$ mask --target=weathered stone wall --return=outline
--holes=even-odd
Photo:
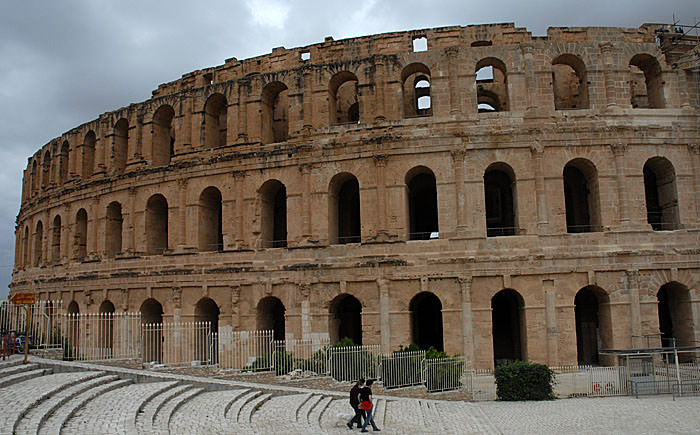
[[[699,290],[700,150],[697,71],[667,64],[650,28],[550,28],[547,37],[533,37],[526,30],[503,24],[399,32],[323,43],[295,49],[275,48],[271,54],[193,72],[155,89],[151,99],[103,115],[52,140],[29,159],[23,182],[22,206],[17,219],[15,267],[11,292],[34,291],[44,299],[76,300],[82,312],[95,312],[106,298],[119,310],[139,310],[147,298],[161,302],[164,319],[194,319],[197,301],[210,297],[219,308],[219,324],[241,329],[259,328],[258,303],[268,297],[278,298],[285,307],[285,332],[293,337],[328,331],[338,313],[337,296],[350,294],[360,302],[362,343],[379,343],[386,352],[415,341],[413,297],[428,291],[440,300],[445,351],[467,355],[478,368],[494,365],[492,299],[500,290],[513,289],[520,295],[521,357],[556,365],[577,362],[576,296],[584,287],[598,291],[598,323],[605,347],[624,348],[647,343],[638,336],[660,332],[657,292],[669,283],[689,309],[673,315],[674,326],[700,340],[700,295]],[[434,176],[439,238],[412,241],[409,185],[417,174]],[[492,198],[483,178],[493,169],[510,177],[512,196],[513,223],[489,234],[486,212]],[[341,183],[354,177],[359,187],[360,241],[343,244],[337,206]],[[572,166],[586,179],[586,223],[580,232],[567,226],[568,205],[563,171]],[[654,190],[666,199],[662,232],[649,223],[646,163],[665,185]],[[430,109],[417,114],[417,97],[427,93],[412,82],[421,78],[429,82]],[[553,70],[563,62],[571,67],[566,83],[553,83]],[[279,226],[279,216],[285,217],[286,247],[268,233]],[[476,69],[492,66],[494,83],[477,82]],[[556,111],[554,91],[570,94],[558,100],[578,108]],[[413,52],[413,38],[427,37],[428,51]],[[202,193],[213,186],[220,195],[220,219],[216,211],[217,197]],[[153,195],[162,195],[166,208],[153,206]],[[497,111],[479,110],[482,103],[500,106]],[[285,210],[274,209],[280,191]],[[633,101],[643,101],[652,108],[633,107]],[[649,96],[634,100],[640,88]]]

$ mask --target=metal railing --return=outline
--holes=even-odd
[[[379,374],[382,380],[383,386],[388,389],[419,385],[423,383],[423,366],[426,359],[424,350],[418,351],[405,351],[395,352],[390,356],[381,356],[379,362],[380,370]]]
[[[272,344],[274,331],[270,330],[233,331],[231,327],[221,326],[217,335],[218,335],[218,357],[219,367],[225,369],[232,369],[248,371],[265,371],[272,370],[270,356],[272,352]]]
[[[330,347],[327,352],[328,358],[328,367],[329,375],[338,381],[354,381],[362,377],[369,379],[378,377],[378,366],[380,351],[380,345],[357,345],[359,346],[335,347]]]
[[[77,314],[67,313],[60,315],[62,325],[59,329],[62,333],[62,343],[64,358],[71,360],[84,360],[82,361],[116,359],[139,358],[141,339],[138,333],[138,329],[141,322],[141,313],[91,313]]]
[[[422,371],[422,381],[429,393],[434,392],[449,391],[463,389],[472,390],[472,377],[468,365],[462,357],[452,357],[424,360]]]
[[[61,327],[61,316],[63,309],[61,301],[38,301],[30,306],[30,319],[27,321],[27,314],[25,308],[5,300],[0,302],[0,331],[8,332],[13,331],[18,335],[24,336],[26,330],[30,346],[37,348],[49,349],[50,348],[60,348],[62,344],[60,327]]]
[[[321,341],[309,339],[302,339],[274,340],[272,343],[272,367],[276,375],[284,375],[289,374],[294,371],[299,371],[306,372],[305,377],[324,375],[328,372],[327,350],[329,346],[329,339]]]
[[[153,362],[160,363],[170,366],[195,365],[211,365],[216,363],[216,343],[211,328],[211,321],[196,321],[194,322],[178,322],[146,323],[141,326],[143,347],[142,354],[144,362]]]

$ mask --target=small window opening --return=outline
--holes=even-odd
[[[491,58],[485,58],[478,62],[475,68],[475,81],[477,92],[477,109],[480,113],[494,111],[498,112],[509,110],[508,95],[507,73],[505,64],[500,59],[489,57]],[[482,104],[490,106],[491,110],[486,106],[481,106]]]
[[[489,40],[478,40],[480,41],[475,41],[471,43],[471,47],[477,47],[492,46],[493,44],[493,42]]]
[[[423,36],[419,37],[417,37],[413,39],[413,52],[423,52],[428,50],[428,44],[427,37]]]
[[[485,66],[477,71],[476,76],[476,78],[477,82],[492,81],[493,81],[493,67],[491,66]]]
[[[303,51],[305,52],[301,52],[300,57],[302,61],[306,61],[310,60],[310,52],[308,51]]]
[[[213,74],[211,73],[207,73],[203,75],[204,86],[205,85],[211,85],[214,83]]]

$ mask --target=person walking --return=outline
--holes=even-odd
[[[367,424],[371,423],[373,431],[381,431],[376,425],[373,418],[374,405],[372,395],[371,385],[373,384],[374,380],[369,380],[366,382],[366,386],[360,389],[360,408],[367,410],[364,423],[361,432],[368,432],[366,428]]]
[[[360,408],[360,397],[359,399],[360,390],[366,381],[361,377],[350,390],[350,398],[349,396],[350,403],[355,413],[352,419],[346,424],[350,430],[352,427],[353,423],[357,423],[357,428],[361,427],[363,418],[365,418],[365,411]]]

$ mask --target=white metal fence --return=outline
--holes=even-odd
[[[217,338],[218,348],[218,357],[219,367],[225,369],[231,369],[251,371],[271,370],[271,363],[269,356],[271,352],[274,331],[270,330],[234,331],[230,327],[220,327]]]
[[[60,316],[63,312],[62,301],[38,301],[34,304],[30,306],[30,318],[27,322],[27,313],[24,306],[16,305],[6,300],[0,302],[0,330],[6,332],[14,331],[19,335],[24,335],[26,330],[29,337],[30,344],[34,347],[47,349],[48,348],[60,348],[62,344],[61,338],[60,325],[61,320]]]
[[[424,360],[422,371],[422,380],[425,385],[428,392],[435,392],[465,389],[471,391],[472,387],[471,382],[472,378],[466,362],[462,357],[447,357],[449,358],[428,359]]]
[[[295,370],[300,370],[304,372],[310,372],[305,375],[325,375],[328,370],[327,351],[330,341],[327,336],[324,340],[304,339],[273,340],[272,344],[272,368],[277,375],[287,374]]]
[[[390,356],[380,356],[380,375],[384,388],[388,389],[418,385],[423,383],[423,365],[425,361],[425,350],[416,351],[395,352]]]
[[[207,321],[199,322],[176,322],[146,323],[141,325],[142,341],[142,357],[144,362],[161,363],[168,366],[199,365],[210,365],[216,363],[216,342],[211,330],[211,323]]]
[[[62,332],[64,357],[71,360],[98,360],[136,358],[140,357],[140,338],[138,333],[141,322],[141,313],[96,313],[74,314],[60,314],[62,321],[58,330]]]
[[[377,378],[379,372],[378,368],[380,349],[380,345],[357,345],[359,346],[336,347],[330,347],[327,352],[328,358],[328,371],[331,377],[339,381],[354,381],[362,377],[366,379]]]

